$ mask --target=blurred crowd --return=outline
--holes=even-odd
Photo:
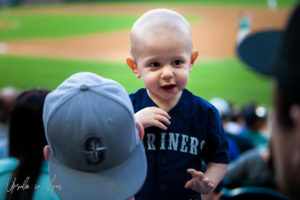
[[[18,90],[12,87],[6,87],[2,89],[1,88],[0,95],[0,158],[7,157],[8,155],[8,124],[10,116],[11,111],[14,104],[17,96],[18,96],[19,92]]]
[[[275,188],[275,178],[273,172],[272,161],[271,142],[268,142],[271,140],[272,136],[270,132],[270,112],[267,107],[258,104],[253,102],[250,102],[239,109],[222,98],[214,98],[209,101],[218,109],[223,123],[224,130],[228,138],[231,160],[227,173],[223,181],[223,186],[231,188],[242,186],[263,186]]]

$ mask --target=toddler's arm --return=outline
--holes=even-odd
[[[224,176],[225,176],[228,165],[226,164],[216,163],[212,162],[207,165],[207,169],[205,173],[200,172],[202,171],[197,171],[194,169],[189,169],[186,171],[192,175],[192,179],[187,182],[184,187],[187,189],[191,189],[198,192],[202,194],[207,194],[213,191],[218,184],[220,183]]]
[[[167,112],[157,107],[147,107],[135,113],[135,117],[136,121],[140,122],[144,127],[145,128],[149,127],[154,126],[158,127],[164,130],[165,130],[167,129],[166,125],[170,125],[170,117]]]

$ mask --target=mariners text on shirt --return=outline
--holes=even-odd
[[[161,132],[160,135],[160,141],[159,150],[164,150],[179,151],[185,153],[189,153],[195,155],[199,154],[198,153],[198,148],[199,144],[200,144],[200,150],[202,150],[204,146],[205,142],[205,140],[203,140],[199,143],[199,142],[198,138],[179,133],[171,133]],[[157,147],[155,146],[156,134],[152,133],[147,133],[146,136],[146,145],[147,150],[157,150]],[[169,136],[169,140],[167,141],[165,136]]]

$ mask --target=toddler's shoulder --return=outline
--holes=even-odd
[[[208,101],[204,99],[203,98],[196,95],[195,95],[189,91],[187,89],[186,91],[188,95],[186,96],[190,96],[187,98],[191,99],[191,100],[193,104],[196,108],[194,109],[200,109],[202,111],[213,112],[217,112],[217,109]]]
[[[145,88],[142,88],[138,90],[134,93],[131,93],[129,96],[132,102],[133,102],[144,99],[145,95],[147,95],[147,92]]]

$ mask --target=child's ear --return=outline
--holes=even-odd
[[[193,50],[195,51],[192,51],[192,53],[190,61],[190,66],[189,71],[191,71],[195,61],[197,59],[198,55],[198,51],[197,50]]]
[[[142,124],[140,122],[136,121],[136,124],[138,129],[140,141],[142,141],[144,137],[144,128]]]
[[[43,150],[45,160],[49,162],[50,150],[50,146],[48,145],[46,145]]]
[[[126,62],[129,67],[136,76],[138,78],[140,78],[140,76],[137,65],[136,64],[132,58],[130,57],[129,56],[126,60]]]

